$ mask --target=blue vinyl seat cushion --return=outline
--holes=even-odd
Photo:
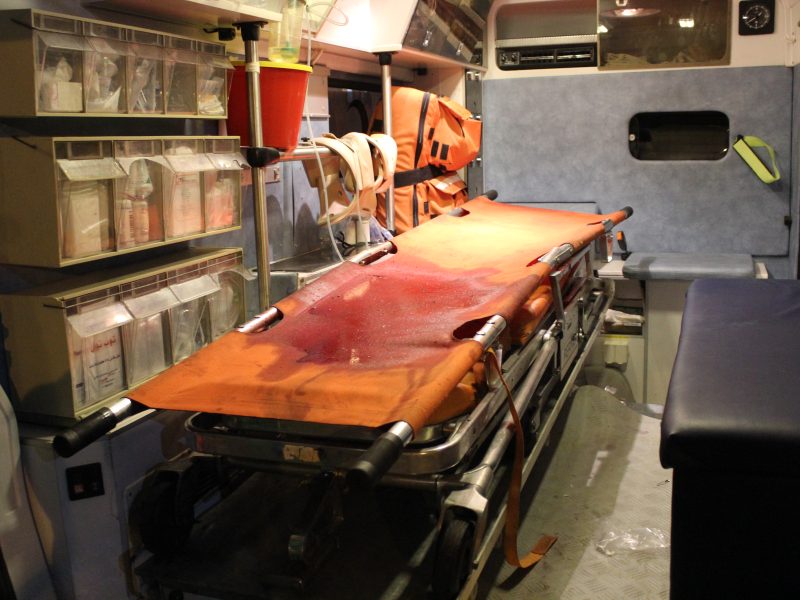
[[[792,476],[800,475],[800,294],[800,282],[793,280],[708,279],[695,281],[688,290],[678,351],[674,365],[662,424],[661,461],[664,466],[771,473]]]
[[[623,264],[623,275],[629,279],[652,280],[692,280],[706,278],[753,278],[755,274],[753,258],[747,254],[694,254],[672,253],[653,253],[633,252]]]

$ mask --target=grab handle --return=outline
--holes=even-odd
[[[70,457],[113,429],[119,422],[129,414],[133,406],[131,400],[127,398],[122,398],[112,406],[103,408],[93,413],[70,428],[62,431],[54,437],[53,446],[58,455],[65,458]]]
[[[379,436],[363,454],[352,468],[347,472],[347,481],[351,487],[360,488],[368,488],[374,486],[396,462],[405,446],[413,438],[413,430],[408,423],[401,421],[396,423],[387,431]]]

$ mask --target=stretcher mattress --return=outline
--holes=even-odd
[[[569,242],[578,251],[605,231],[603,220],[618,223],[628,216],[622,211],[601,215],[504,205],[481,197],[464,204],[460,216],[444,215],[394,239],[397,252],[366,266],[346,261],[315,282],[276,304],[283,317],[273,328],[257,333],[231,332],[129,394],[130,398],[152,408],[183,410],[320,423],[377,427],[399,421],[408,422],[416,432],[423,426],[483,353],[480,343],[466,337],[476,332],[484,320],[498,313],[510,321],[546,279],[552,267],[538,260],[552,248]]]

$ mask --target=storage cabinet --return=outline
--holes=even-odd
[[[250,276],[242,267],[241,249],[206,250],[190,249],[164,260],[148,262],[109,272],[98,271],[90,276],[68,279],[48,286],[0,296],[0,309],[7,334],[5,343],[12,384],[12,401],[18,414],[24,419],[59,424],[70,423],[121,397],[125,391],[189,356],[242,321],[245,315],[245,279]]]
[[[19,10],[0,12],[0,37],[4,42],[4,60],[0,62],[0,77],[15,84],[7,87],[0,97],[0,116],[77,115],[94,116],[133,115],[210,118],[225,118],[227,114],[227,70],[233,67],[225,55],[224,44],[164,34],[160,32],[34,10]]]
[[[49,267],[58,267],[239,228],[241,221],[241,169],[247,165],[239,152],[239,137],[166,138],[127,137],[120,138],[0,138],[0,178],[4,183],[0,195],[0,262]]]
[[[730,63],[730,37],[731,2],[724,0],[673,0],[669,2],[639,2],[629,6],[627,0],[598,0],[599,69],[603,70],[726,65]]]

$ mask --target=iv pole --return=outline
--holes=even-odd
[[[381,81],[383,112],[383,121],[384,133],[388,136],[392,136],[392,108],[391,85],[391,74],[392,52],[379,52],[378,56],[381,67]],[[396,232],[395,224],[394,190],[392,183],[385,193],[386,229],[393,234]]]
[[[239,24],[245,48],[245,67],[248,97],[250,146],[247,151],[247,159],[252,169],[252,176],[258,281],[259,289],[259,311],[266,311],[270,306],[269,284],[270,280],[269,243],[264,167],[281,159],[280,153],[276,149],[263,147],[263,138],[260,90],[260,66],[258,54],[258,43],[262,22],[249,22]],[[381,78],[384,113],[384,134],[392,136],[391,86],[391,72],[392,52],[379,52],[378,56],[381,67]],[[395,214],[393,188],[391,187],[385,192],[386,227],[390,232],[395,233]],[[299,156],[285,157],[282,160],[303,159],[309,157]]]
[[[270,264],[269,259],[269,239],[264,167],[278,160],[279,154],[275,149],[263,147],[263,138],[260,89],[260,66],[258,52],[258,43],[262,22],[249,22],[240,24],[245,50],[245,66],[248,98],[250,146],[247,151],[247,159],[252,171],[252,179],[256,244],[256,252],[259,294],[259,308],[262,312],[269,307]]]

